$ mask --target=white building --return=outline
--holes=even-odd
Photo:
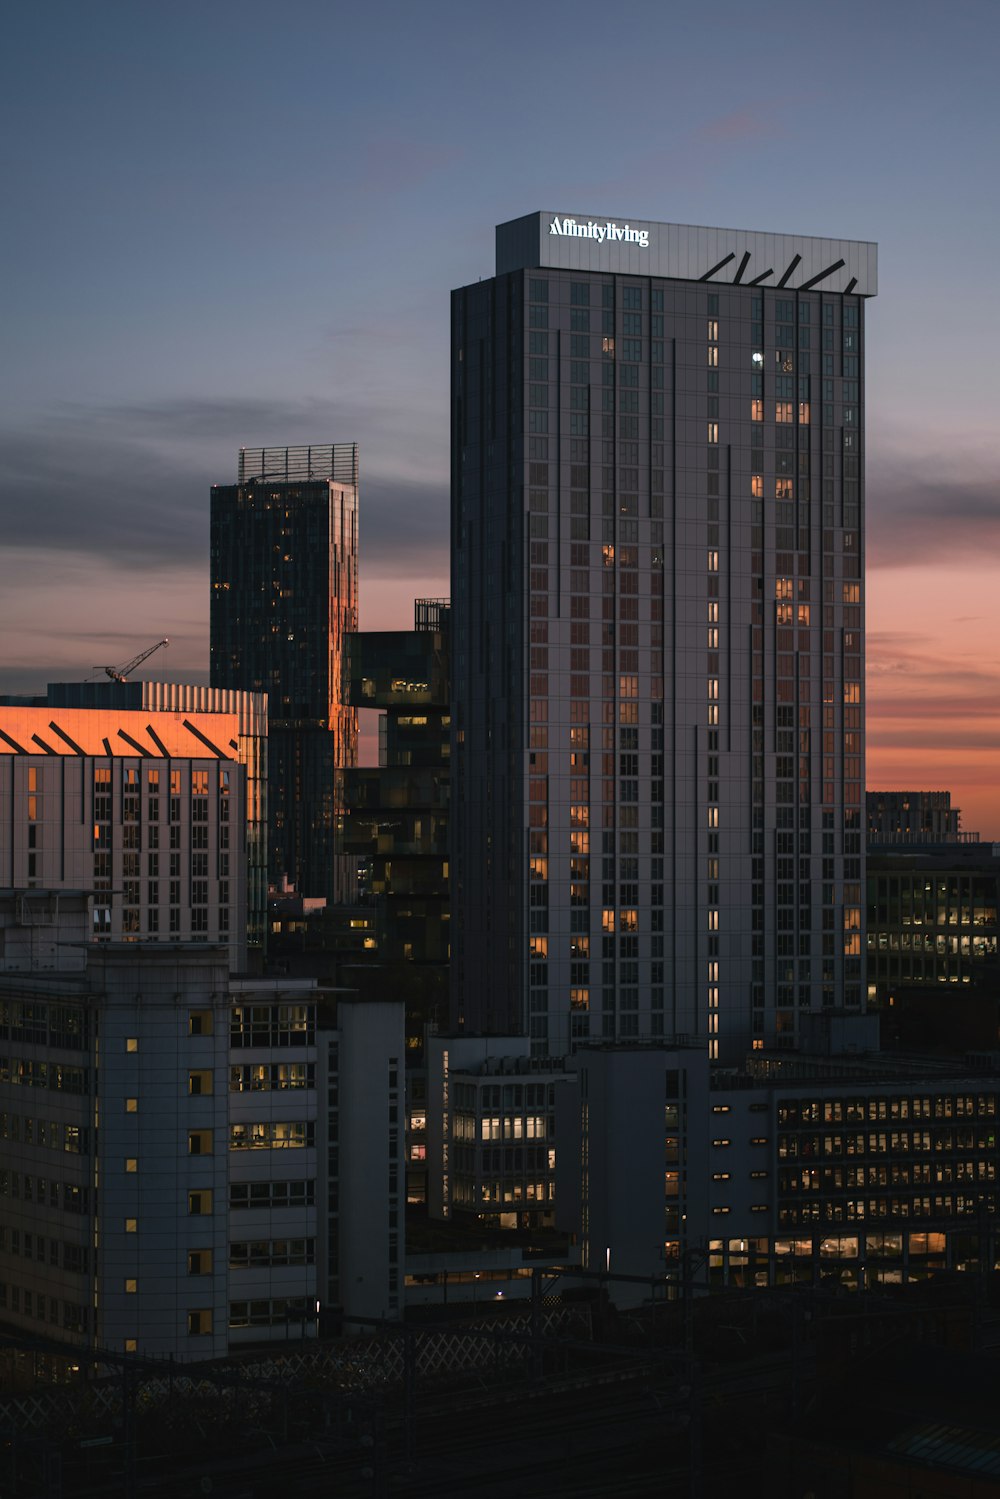
[[[51,685],[47,699],[0,706],[0,887],[93,890],[93,940],[221,942],[228,945],[230,968],[245,971],[248,947],[261,948],[265,913],[264,848],[266,749],[266,699],[259,695],[153,683]],[[78,707],[65,701],[74,685],[94,704]]]
[[[89,903],[81,892],[0,892],[0,1134],[5,1146],[0,1181],[0,1316],[16,1327],[81,1344],[195,1359],[221,1356],[237,1345],[315,1336],[327,1317],[395,1317],[400,1309],[402,1186],[401,1076],[403,1005],[391,1002],[370,1007],[304,982],[229,981],[227,948],[217,944],[88,943]]]

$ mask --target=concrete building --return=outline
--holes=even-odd
[[[305,981],[230,980],[227,948],[215,944],[87,943],[90,913],[84,893],[41,890],[0,893],[0,1129],[4,1154],[0,1177],[0,1316],[13,1327],[78,1344],[194,1360],[222,1356],[237,1346],[312,1337],[348,1317],[397,1316],[401,1303],[402,1136],[400,1082],[404,1029],[401,1003],[364,1006]]]
[[[342,652],[345,633],[357,630],[358,450],[355,444],[241,450],[237,484],[213,486],[211,506],[211,680],[215,687],[268,693],[268,862],[270,883],[279,888],[285,881],[306,897],[322,896],[337,904],[354,899],[353,866],[337,850],[343,814],[342,772],[357,760],[357,715],[342,693]]]
[[[866,301],[876,293],[876,249],[870,243],[568,216],[559,211],[532,214],[497,228],[495,275],[452,293],[453,1022],[468,1031],[528,1033],[535,1055],[561,1055],[582,1041],[697,1036],[712,1060],[734,1065],[751,1047],[794,1046],[810,1013],[864,1005],[863,688],[864,324]]]
[[[556,1159],[556,1094],[576,1091],[576,1075],[562,1058],[532,1058],[527,1037],[429,1036],[427,1046],[426,1109],[420,1112],[425,1127],[429,1217],[440,1220],[458,1219],[500,1229],[546,1229],[555,1225]]]
[[[231,968],[243,971],[248,963],[248,939],[258,955],[264,940],[263,832],[265,819],[266,729],[264,702],[260,695],[157,683],[52,684],[45,698],[0,706],[0,888],[88,889],[95,893],[92,936],[95,941],[198,941],[228,944]]]
[[[790,1057],[785,1052],[755,1053],[748,1069],[711,1071],[695,1051],[621,1045],[580,1049],[573,1060],[579,1076],[579,1097],[560,1096],[557,1108],[557,1222],[580,1237],[582,1266],[638,1278],[609,1288],[615,1301],[647,1300],[664,1281],[674,1294],[726,1285],[753,1287],[830,1281],[853,1290],[924,1279],[943,1271],[992,1269],[998,1264],[996,1119],[1000,1096],[1000,1072],[995,1051],[950,1062],[888,1057],[875,1051],[837,1054],[819,1049],[823,1030],[858,1029],[856,1016],[846,1016],[811,1037],[816,1049]],[[858,1043],[873,1040],[869,1023],[859,1028]]]

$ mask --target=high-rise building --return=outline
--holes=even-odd
[[[238,484],[213,486],[211,504],[211,679],[214,686],[267,692],[269,724],[268,805],[268,871],[272,885],[289,882],[302,894],[341,901],[353,895],[350,863],[335,851],[343,814],[342,771],[357,762],[357,718],[342,693],[341,660],[343,634],[357,629],[357,549],[358,445],[333,445],[241,450]]]
[[[559,1053],[586,1039],[697,1037],[718,1062],[770,1044],[794,1045],[807,1013],[863,1008],[863,582],[864,306],[876,292],[876,247],[868,243],[540,213],[498,227],[496,276],[452,293],[453,1020],[468,1031],[528,1031],[534,1054]]]

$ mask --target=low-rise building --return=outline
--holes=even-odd
[[[879,1052],[752,1053],[743,1071],[708,1071],[696,1050],[617,1046],[582,1049],[573,1060],[579,1076],[579,1102],[568,1099],[557,1115],[558,1178],[557,1221],[566,1230],[579,1232],[583,1267],[675,1284],[766,1286],[797,1280],[830,1280],[851,1289],[918,1280],[940,1271],[997,1266],[998,1114],[1000,1107],[1000,1057],[983,1055],[953,1062],[887,1056]],[[646,1295],[641,1286],[611,1291],[619,1299]]]
[[[531,1057],[528,1037],[432,1036],[428,1038],[426,1107],[419,1112],[425,1131],[429,1189],[428,1212],[433,1219],[463,1217],[500,1228],[546,1228],[555,1226],[556,1158],[556,1094],[561,1090],[576,1090],[572,1059]]]
[[[14,1327],[82,1345],[193,1359],[221,1356],[240,1344],[310,1337],[347,1317],[396,1317],[401,1310],[403,1181],[402,1112],[403,1009],[400,1003],[365,1004],[307,981],[230,980],[227,949],[219,944],[88,943],[89,899],[82,892],[0,892],[0,1134],[5,1146],[0,1181],[0,1316]]]

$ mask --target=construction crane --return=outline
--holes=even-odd
[[[93,667],[95,671],[103,670],[110,679],[120,683],[126,683],[134,670],[158,649],[169,645],[169,640],[164,638],[144,650],[124,665],[116,667],[111,665]]]

